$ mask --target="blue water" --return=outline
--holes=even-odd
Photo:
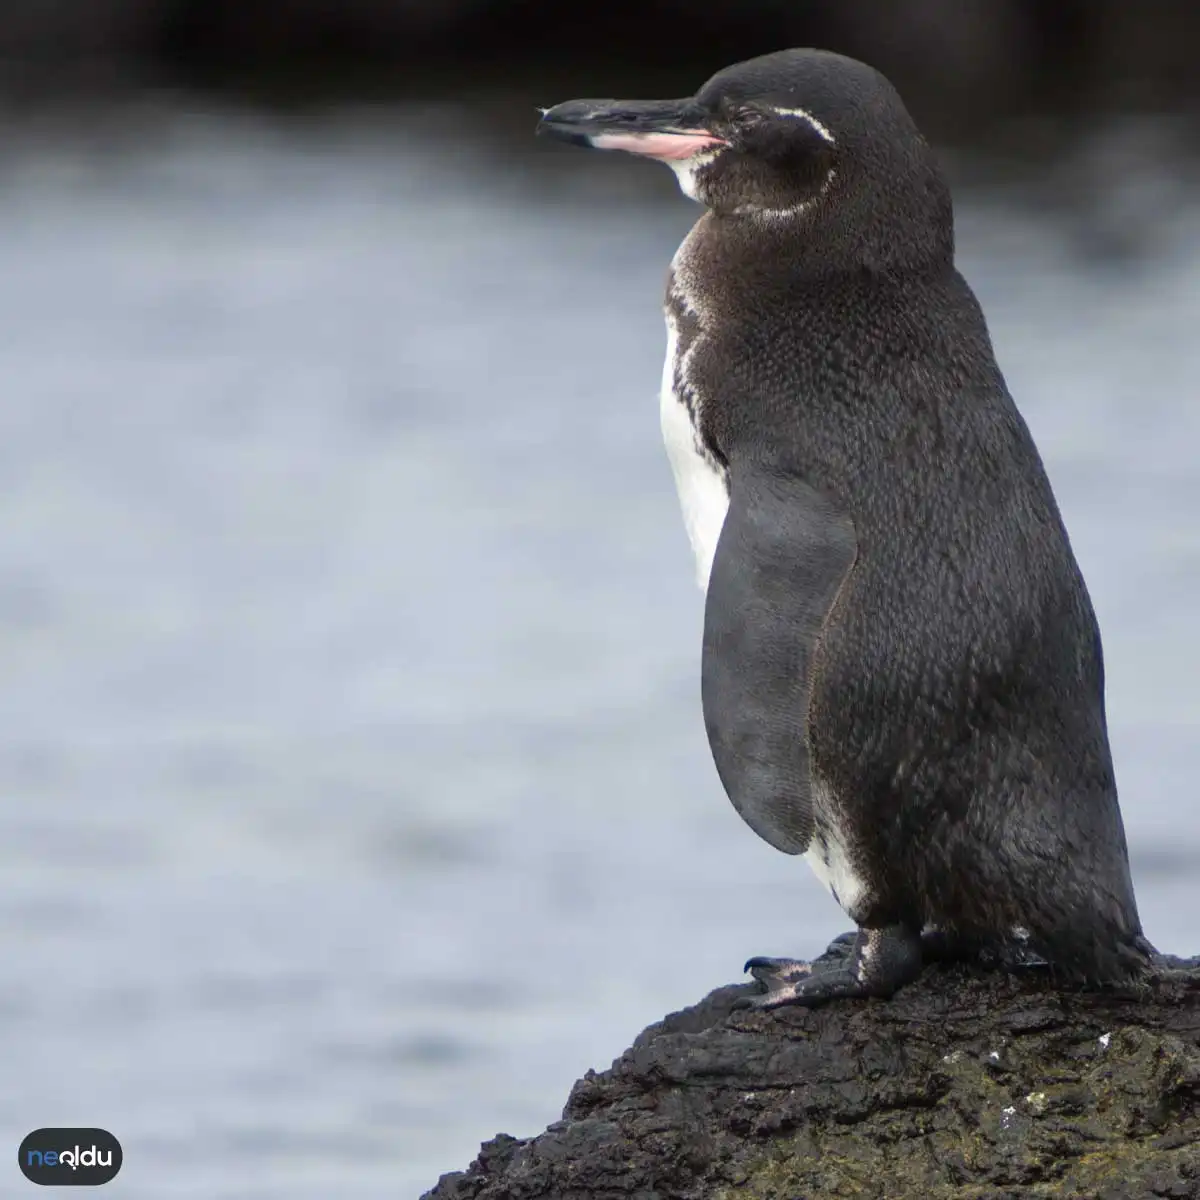
[[[748,953],[814,953],[847,922],[798,861],[776,853],[740,823],[714,777],[699,717],[697,677],[701,603],[658,434],[656,394],[663,342],[658,303],[666,263],[695,212],[652,167],[468,134],[454,111],[279,121],[171,110],[138,113],[89,132],[54,125],[5,133],[0,188],[0,570],[0,939],[0,1143],[45,1125],[108,1127],[126,1148],[114,1197],[285,1200],[414,1196],[500,1130],[528,1136],[556,1118],[575,1077],[608,1064],[646,1023],[736,976]],[[1002,364],[1045,456],[1106,635],[1111,730],[1143,919],[1163,949],[1198,951],[1200,604],[1200,201],[1169,160],[1110,173],[1096,154],[1067,171],[1082,209],[1011,184],[961,192],[961,261],[988,311]]]

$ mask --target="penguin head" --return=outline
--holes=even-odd
[[[675,171],[683,191],[718,216],[759,227],[828,226],[826,231],[873,249],[874,258],[894,256],[896,244],[952,253],[952,221],[949,192],[933,154],[891,84],[878,72],[861,62],[825,51],[793,48],[744,62],[719,71],[690,99],[664,101],[575,100],[544,110],[537,132],[601,149],[621,150],[662,161]]]

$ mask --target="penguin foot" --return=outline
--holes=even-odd
[[[747,961],[744,967],[764,988],[764,992],[757,996],[743,996],[734,1002],[734,1008],[768,1008],[791,1002],[793,997],[797,996],[801,985],[808,982],[813,976],[813,964],[791,959],[756,956]]]
[[[935,929],[925,931],[920,939],[925,963],[973,962],[989,969],[1003,969],[1017,971],[1032,969],[1045,969],[1050,965],[1048,960],[1030,948],[1027,943],[1028,935],[1021,931],[1008,941],[998,940],[992,942]]]
[[[791,1004],[810,1006],[841,998],[886,997],[919,975],[923,964],[921,938],[901,925],[878,929],[860,929],[846,955],[844,949],[846,937],[838,938],[815,965],[789,959],[754,957],[744,966],[765,989],[760,995],[740,997],[734,1006],[740,1008],[770,1009]]]

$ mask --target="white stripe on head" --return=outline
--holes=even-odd
[[[747,205],[740,206],[733,211],[746,215],[750,215],[763,220],[772,221],[784,221],[801,215],[813,207],[815,203],[824,197],[837,174],[831,168],[815,196],[783,208],[760,207]]]
[[[827,126],[806,110],[799,108],[790,108],[770,106],[769,110],[778,116],[795,118],[806,121],[824,141],[831,145],[836,144],[832,133]]]

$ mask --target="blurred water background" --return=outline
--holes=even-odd
[[[696,213],[661,167],[534,144],[527,96],[269,109],[159,91],[110,107],[13,116],[0,129],[0,892],[0,1137],[14,1147],[35,1126],[105,1126],[126,1148],[114,1197],[290,1200],[413,1197],[498,1130],[529,1136],[556,1118],[575,1077],[610,1062],[645,1024],[733,978],[749,953],[814,953],[847,922],[800,862],[776,853],[743,826],[719,788],[704,739],[697,692],[701,605],[656,424],[664,266]],[[1143,922],[1160,949],[1198,952],[1200,584],[1200,192],[1195,158],[1177,119],[1102,118],[1035,163],[1011,150],[1040,142],[1033,125],[997,152],[955,151],[961,265],[982,299],[1006,375],[1045,457],[1105,632],[1111,733]]]

